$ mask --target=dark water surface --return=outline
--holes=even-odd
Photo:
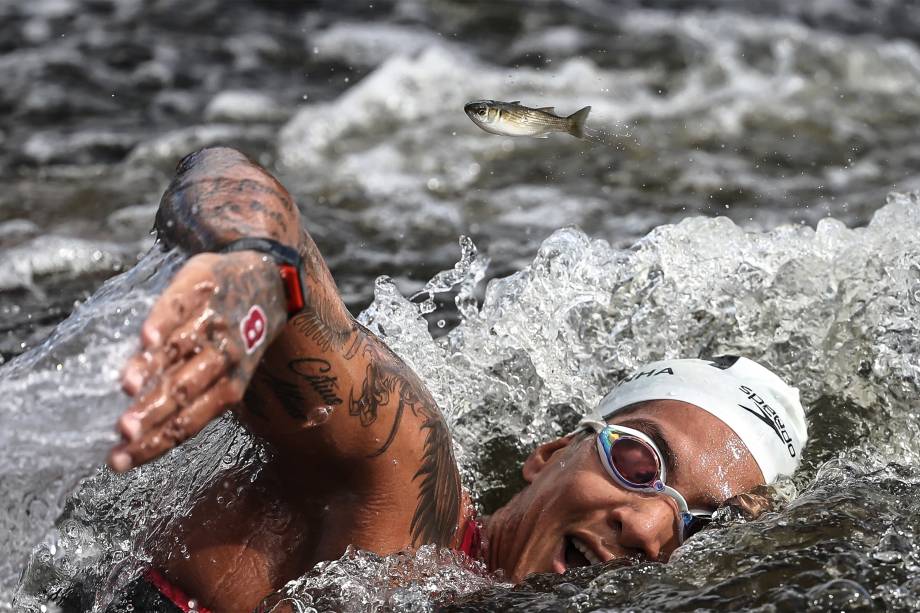
[[[0,544],[0,610],[19,591],[19,607],[37,608],[79,584],[84,606],[103,608],[201,486],[224,471],[258,467],[261,450],[230,422],[217,424],[194,445],[126,479],[98,471],[116,414],[125,407],[114,382],[146,308],[178,259],[147,256],[137,270],[107,285],[42,346],[50,331],[113,274],[127,270],[148,250],[155,207],[178,158],[211,143],[237,146],[276,173],[295,195],[351,309],[380,331],[432,387],[455,432],[467,481],[487,510],[510,495],[519,457],[538,439],[558,433],[623,373],[647,359],[733,351],[768,361],[803,389],[813,435],[805,467],[780,489],[790,503],[757,523],[726,522],[692,539],[669,565],[591,568],[514,587],[477,578],[433,551],[390,560],[356,553],[309,573],[278,598],[319,609],[430,609],[453,594],[465,594],[448,610],[916,610],[920,592],[917,392],[920,373],[920,203],[908,193],[920,186],[920,2],[768,1],[747,8],[729,1],[362,2],[36,0],[0,3],[0,345],[0,449]],[[483,133],[462,114],[463,103],[483,97],[571,111],[591,104],[589,125],[606,133],[604,146],[569,138],[509,139]],[[404,300],[441,270],[431,304]],[[389,581],[408,566],[417,582],[395,590]],[[471,236],[481,255],[457,248],[460,235]]]

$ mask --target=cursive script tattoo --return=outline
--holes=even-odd
[[[362,326],[356,324],[355,328],[357,332],[354,336],[350,344],[343,354],[344,360],[350,360],[359,354],[364,356],[373,358],[376,354],[370,339],[376,339]]]
[[[308,383],[316,394],[328,405],[335,406],[343,403],[337,394],[338,378],[328,373],[333,369],[327,360],[319,358],[299,358],[289,362],[288,366],[289,370]]]

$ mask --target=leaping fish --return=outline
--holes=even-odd
[[[547,138],[550,132],[564,132],[579,138],[585,138],[585,121],[592,108],[587,106],[566,117],[556,115],[553,107],[532,108],[521,105],[520,101],[506,102],[490,100],[482,100],[467,103],[463,109],[473,122],[486,132],[507,136],[531,136],[539,138]]]

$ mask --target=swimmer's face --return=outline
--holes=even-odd
[[[563,572],[569,568],[628,556],[665,562],[678,545],[678,519],[676,503],[668,496],[630,491],[615,483],[600,464],[593,435],[581,434],[546,443],[537,448],[524,464],[523,474],[529,485],[490,518],[487,529],[489,566],[504,569],[515,582],[534,572]],[[763,484],[763,477],[753,457],[734,432],[711,414],[685,402],[665,400],[645,402],[618,414],[609,422],[643,431],[654,439],[668,462],[666,483],[684,495],[690,508],[714,509],[727,499]]]

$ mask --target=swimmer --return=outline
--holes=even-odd
[[[191,256],[154,304],[141,329],[139,350],[123,367],[122,386],[133,401],[116,425],[124,440],[109,453],[108,465],[119,473],[147,463],[194,436],[211,421],[228,410],[272,451],[259,475],[237,475],[213,484],[168,542],[183,542],[183,555],[154,551],[151,569],[139,586],[181,609],[195,599],[199,611],[251,611],[267,596],[322,561],[338,559],[349,545],[383,555],[429,543],[458,550],[518,582],[531,573],[552,572],[629,557],[663,562],[718,509],[728,504],[752,514],[769,502],[752,491],[796,470],[806,439],[806,423],[797,392],[760,364],[744,358],[668,360],[644,366],[616,386],[574,431],[536,446],[521,468],[527,486],[491,516],[477,518],[461,484],[448,429],[432,396],[412,370],[346,310],[334,282],[289,193],[270,174],[233,149],[211,148],[186,156],[164,195],[155,222],[163,246],[183,248]]]

